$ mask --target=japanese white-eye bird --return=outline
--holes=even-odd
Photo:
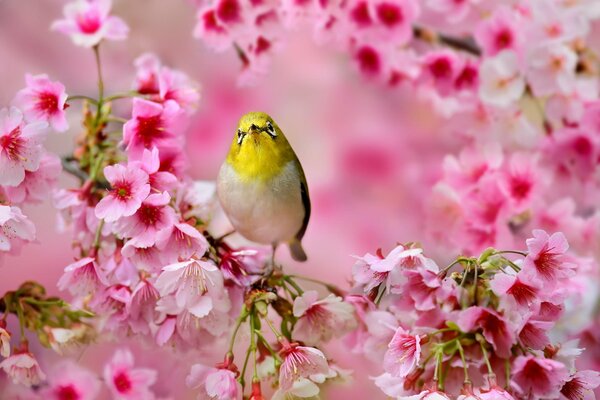
[[[311,206],[305,174],[297,156],[280,128],[268,114],[261,112],[250,112],[241,117],[227,156],[220,170],[217,183],[217,192],[222,207],[236,231],[249,240],[261,244],[271,244],[273,248],[273,257],[278,244],[288,243],[293,260],[304,261],[308,258],[301,245],[311,214]]]

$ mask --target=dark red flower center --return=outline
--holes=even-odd
[[[147,204],[143,204],[138,211],[139,218],[144,225],[149,226],[153,226],[157,224],[161,220],[162,214],[162,207]]]
[[[120,372],[114,377],[113,381],[116,388],[118,392],[122,393],[126,393],[130,391],[132,387],[132,385],[131,381],[128,376],[125,372]]]
[[[495,40],[495,44],[497,48],[497,49],[502,50],[511,47],[513,43],[513,36],[512,32],[508,29],[502,29],[501,31],[496,34]]]
[[[62,385],[57,388],[54,393],[55,393],[57,399],[60,400],[76,400],[80,399],[80,395],[79,394],[72,385]]]
[[[77,17],[77,23],[81,31],[87,34],[92,34],[98,31],[101,26],[101,22],[98,14],[94,12],[86,12],[88,13],[79,14]]]
[[[367,74],[375,75],[379,73],[381,68],[380,56],[373,48],[368,46],[365,46],[360,48],[356,54],[356,57],[359,63],[359,65],[362,71]]]
[[[556,271],[560,266],[560,262],[558,259],[558,254],[553,252],[552,253],[552,249],[548,248],[546,244],[546,247],[539,253],[537,257],[534,261],[534,264],[539,273],[546,278],[549,279],[553,278]]]
[[[162,125],[162,121],[160,116],[154,116],[150,117],[137,117],[138,123],[138,129],[137,133],[140,139],[146,148],[150,148],[155,140],[165,135],[165,130]]]
[[[219,33],[221,33],[225,31],[223,27],[219,25],[219,24],[216,18],[216,14],[214,10],[210,10],[203,14],[202,19],[204,26],[207,31],[213,31]]]
[[[8,158],[14,161],[18,161],[23,159],[22,153],[23,153],[26,141],[21,136],[21,131],[20,127],[17,127],[7,134],[0,137],[0,148],[5,151]]]
[[[531,188],[531,182],[528,180],[521,177],[513,177],[511,180],[511,192],[514,198],[521,200],[526,198],[530,192]]]
[[[113,187],[113,192],[114,196],[120,200],[126,200],[130,199],[132,195],[131,190],[131,183],[127,181],[117,181],[112,185]]]
[[[536,299],[536,290],[535,288],[524,283],[517,279],[512,286],[508,289],[507,294],[512,295],[518,303],[523,304],[527,304],[532,301]]]
[[[370,25],[372,21],[370,16],[367,3],[363,1],[359,3],[352,9],[350,13],[351,17],[358,26],[362,27]]]
[[[222,0],[218,5],[216,10],[217,16],[220,20],[226,23],[232,23],[237,22],[241,20],[241,8],[239,2],[236,0]]]
[[[376,9],[378,19],[385,25],[391,28],[398,24],[402,22],[404,18],[402,10],[398,5],[391,3],[384,2],[379,4]]]
[[[51,114],[55,112],[59,111],[58,104],[58,99],[56,95],[52,93],[48,92],[42,92],[38,94],[38,100],[36,104],[36,108],[41,111]]]
[[[584,388],[581,381],[575,377],[569,381],[565,383],[560,392],[569,400],[581,400],[585,398]]]
[[[446,79],[452,77],[452,66],[450,60],[446,57],[439,57],[429,64],[429,69],[431,73],[435,79]]]

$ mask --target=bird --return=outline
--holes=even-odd
[[[217,180],[217,195],[223,210],[236,231],[248,240],[260,244],[270,244],[272,248],[271,263],[275,265],[275,253],[278,245],[284,243],[288,245],[293,259],[302,262],[308,259],[301,243],[309,223],[311,212],[311,205],[306,178],[301,163],[283,132],[271,116],[263,112],[249,112],[241,117],[225,160],[220,169]]]

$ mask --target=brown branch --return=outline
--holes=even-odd
[[[69,156],[64,156],[66,157],[61,157],[61,163],[64,171],[75,177],[79,179],[82,184],[89,180],[89,175],[84,171],[79,168],[79,163],[73,158]],[[95,187],[101,189],[110,189],[108,183],[96,181],[95,183]]]
[[[432,44],[439,43],[455,49],[463,51],[476,56],[481,56],[483,53],[472,37],[456,37],[433,31],[424,27],[414,26],[413,29],[413,33],[416,38]]]

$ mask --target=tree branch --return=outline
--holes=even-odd
[[[61,163],[64,171],[77,178],[83,183],[89,180],[89,177],[87,173],[79,168],[78,162],[70,156],[61,157]],[[110,187],[107,183],[96,181],[95,186],[100,189],[110,189]]]
[[[455,49],[463,51],[476,56],[481,56],[482,52],[481,50],[472,37],[456,37],[433,31],[424,27],[414,26],[413,29],[413,33],[416,38],[429,43],[439,43]]]

